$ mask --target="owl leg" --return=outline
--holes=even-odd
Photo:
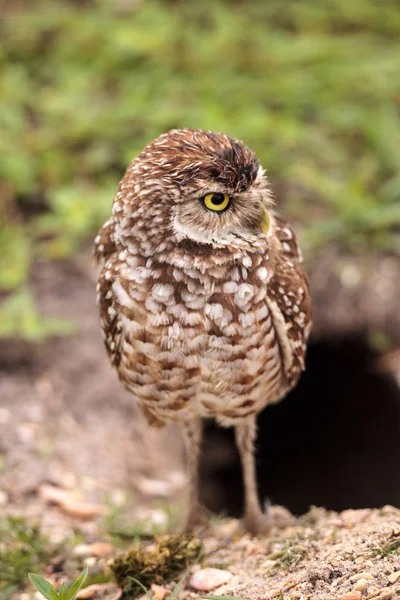
[[[186,458],[189,481],[189,508],[184,529],[187,533],[198,527],[206,524],[207,520],[199,501],[198,495],[199,479],[199,458],[203,434],[203,424],[202,419],[194,419],[191,421],[182,422],[182,427],[186,452]]]
[[[267,519],[261,508],[258,497],[257,488],[255,464],[255,458],[256,418],[255,416],[248,419],[244,422],[235,427],[235,432],[236,442],[240,455],[243,473],[245,501],[243,524],[246,530],[250,533],[255,535],[268,533],[269,527]]]

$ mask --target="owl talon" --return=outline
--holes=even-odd
[[[246,532],[254,536],[264,536],[269,534],[271,528],[271,524],[269,519],[267,515],[259,514],[261,515],[247,515],[243,518],[242,525]]]
[[[205,509],[200,505],[198,505],[190,512],[187,518],[183,531],[186,533],[191,533],[197,529],[206,527],[209,523],[209,520],[205,512]]]

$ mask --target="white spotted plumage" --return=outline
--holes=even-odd
[[[305,350],[311,324],[311,309],[307,279],[301,267],[301,256],[292,230],[273,210],[267,179],[254,154],[239,142],[224,135],[194,130],[174,130],[152,142],[128,167],[114,200],[112,215],[95,239],[95,255],[104,262],[99,281],[98,298],[107,351],[124,384],[136,399],[151,424],[159,425],[169,421],[189,422],[204,417],[213,417],[223,425],[237,425],[252,418],[267,405],[278,401],[295,385],[304,366]],[[232,202],[230,208],[217,216],[204,209],[200,199],[207,193],[227,193]],[[269,214],[269,232],[264,231],[260,224],[266,210]]]

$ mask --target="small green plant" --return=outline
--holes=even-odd
[[[283,569],[290,569],[297,566],[309,553],[312,549],[312,538],[297,534],[299,535],[290,536],[279,541],[277,550],[269,555],[268,558],[276,563],[273,566],[266,574],[267,576],[271,576]]]
[[[303,559],[307,555],[307,551],[304,547],[300,546],[295,546],[286,548],[271,555],[269,559],[277,561],[276,568],[289,568],[298,565]]]
[[[23,584],[26,578],[26,573],[35,569],[40,569],[45,567],[51,557],[54,553],[54,548],[51,547],[48,540],[40,531],[38,526],[29,524],[21,517],[9,516],[0,520],[0,598],[6,598]]]
[[[392,541],[389,543],[384,544],[380,547],[371,548],[369,552],[370,552],[372,556],[378,556],[381,558],[383,558],[390,554],[400,555],[400,536],[398,533],[394,533],[390,538]]]
[[[39,575],[31,573],[28,576],[31,583],[47,600],[74,600],[82,586],[88,574],[88,567],[86,564],[80,576],[72,583],[68,590],[63,582],[58,592],[51,583]]]

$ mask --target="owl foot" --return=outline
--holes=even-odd
[[[200,504],[191,509],[186,519],[186,522],[183,529],[183,533],[190,533],[197,529],[206,527],[210,521],[207,516],[206,511]]]
[[[249,533],[253,536],[264,536],[269,534],[271,527],[271,522],[268,515],[264,514],[260,512],[261,513],[250,513],[245,515],[242,521],[241,526],[245,531]]]

